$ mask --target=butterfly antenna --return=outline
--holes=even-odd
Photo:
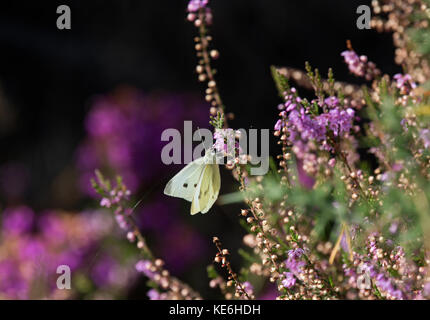
[[[131,213],[133,213],[138,206],[154,191],[154,189],[158,187],[158,186],[162,184],[161,183],[153,185],[150,189],[146,191],[143,195],[135,204],[131,209]]]
[[[141,202],[145,199],[146,195],[144,195],[141,199],[137,201],[137,203],[133,206],[132,211],[133,212],[134,212],[136,208],[140,205]]]
[[[165,184],[168,180],[170,177],[170,173],[168,176],[167,174],[160,180],[161,182],[154,184],[148,189],[146,191],[143,195],[135,204],[131,209],[132,209],[132,214],[136,209],[148,196],[152,194],[152,192],[160,186]]]

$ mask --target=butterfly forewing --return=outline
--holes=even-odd
[[[195,160],[186,166],[168,182],[164,190],[165,195],[182,198],[188,201],[192,202],[191,207],[191,214],[193,215],[199,212],[205,213],[208,212],[215,202],[217,200],[220,188],[220,177],[219,166],[213,162],[214,156],[211,152],[207,152],[204,157]]]
[[[164,190],[164,194],[175,197],[182,198],[186,200],[191,202],[195,193],[204,169],[203,158],[199,158],[186,166],[169,181],[166,186]]]

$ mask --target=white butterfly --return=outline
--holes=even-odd
[[[206,151],[205,156],[195,160],[187,165],[168,182],[164,190],[164,194],[174,197],[182,198],[192,203],[191,206],[191,216],[199,212],[204,213],[208,212],[217,199],[218,197],[221,184],[219,167],[214,160],[214,154],[210,151]]]

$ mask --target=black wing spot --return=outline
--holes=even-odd
[[[186,184],[185,182],[183,185],[184,188],[187,188],[188,186],[187,182]]]
[[[197,184],[194,184],[194,187],[197,187]]]

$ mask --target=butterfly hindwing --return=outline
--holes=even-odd
[[[220,186],[221,183],[220,176],[219,166],[215,164],[211,164],[213,165],[210,165],[210,171],[209,171],[211,182],[208,202],[205,208],[203,208],[201,212],[204,214],[204,213],[208,212],[213,205],[217,199],[219,194]]]
[[[207,200],[208,200],[211,182],[208,178],[208,174],[210,170],[210,165],[204,165],[204,169],[201,176],[195,193],[193,199],[191,209],[191,214],[193,215],[197,213],[202,211],[202,209],[204,209],[207,204]]]

